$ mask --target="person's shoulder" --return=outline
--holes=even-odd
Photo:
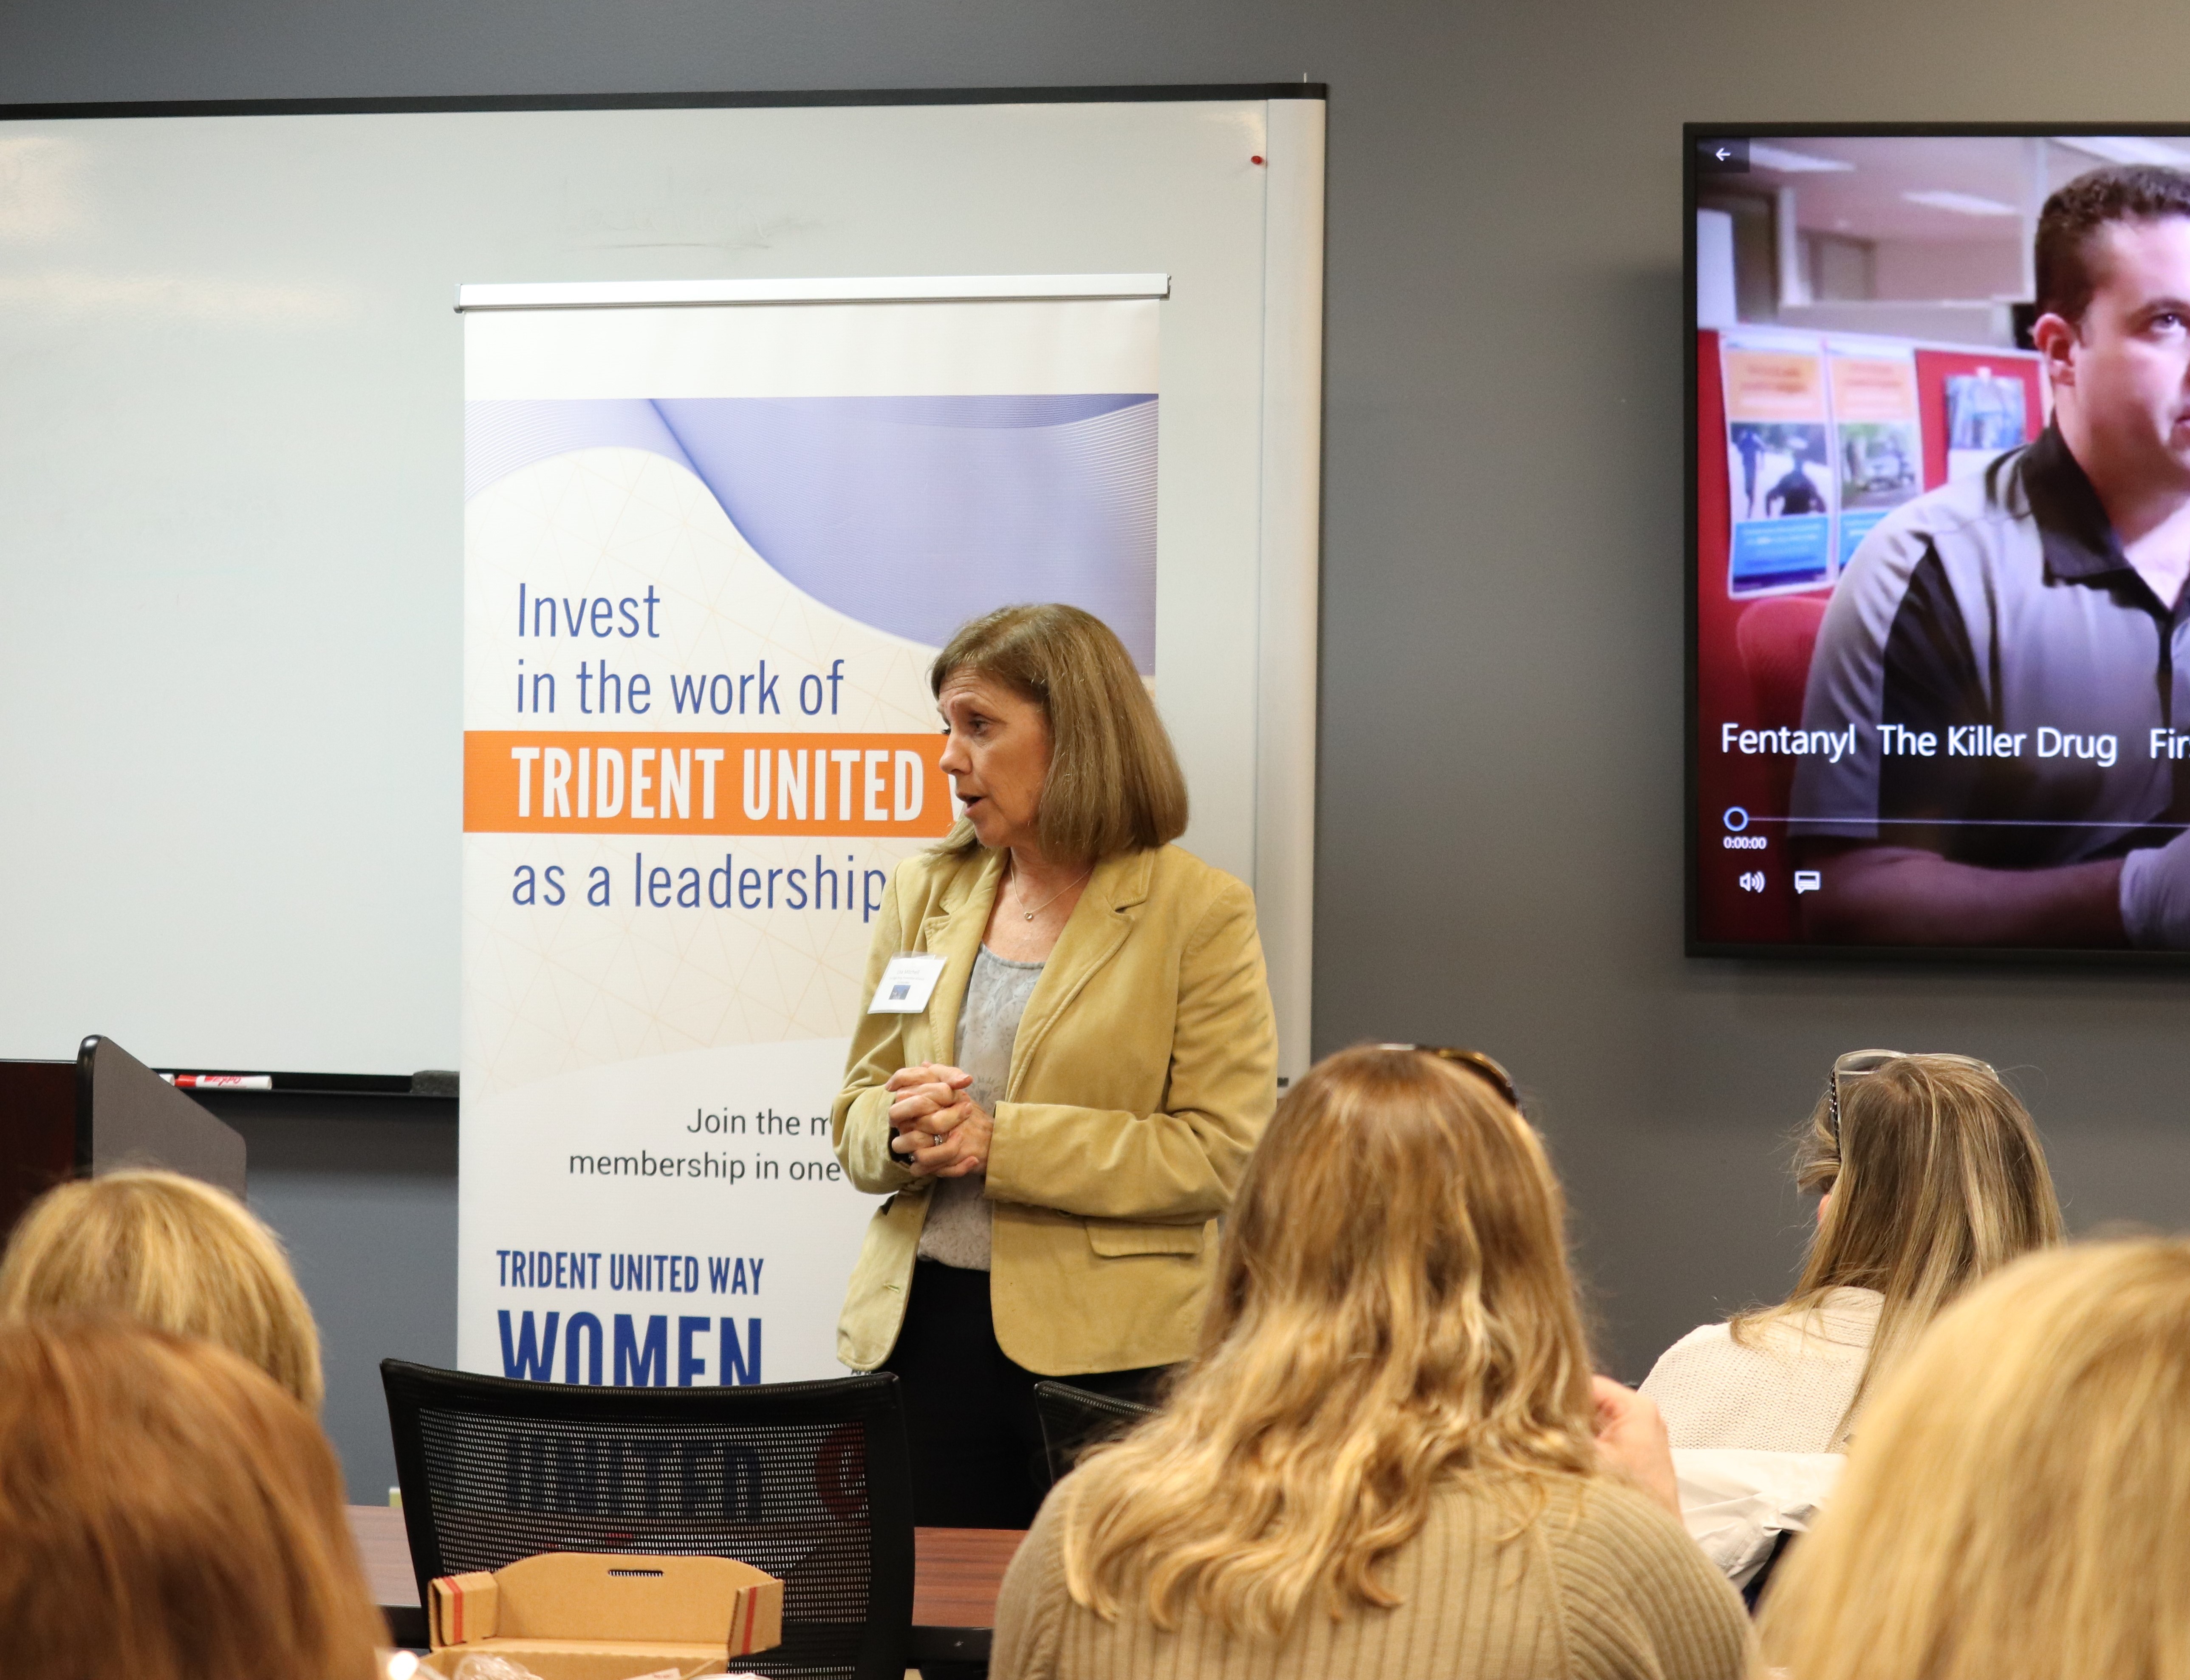
[[[1733,1339],[1730,1324],[1723,1321],[1699,1325],[1676,1341],[1659,1358],[1642,1386],[1643,1393],[1651,1393],[1651,1385],[1674,1376],[1722,1365],[1733,1357],[1738,1346]]]
[[[1884,1299],[1883,1292],[1869,1287],[1846,1285],[1834,1286],[1824,1292],[1819,1302],[1820,1310],[1838,1316],[1867,1319],[1875,1322],[1882,1312]]]
[[[1881,524],[1906,523],[1941,533],[1949,533],[1972,525],[2032,521],[2034,514],[2022,490],[2023,451],[1990,464],[1986,469],[1953,479],[1903,505]]]
[[[1802,1349],[1800,1337],[1789,1338],[1773,1319],[1768,1317],[1750,1325],[1738,1339],[1730,1321],[1703,1325],[1682,1338],[1662,1354],[1638,1388],[1659,1406],[1677,1446],[1714,1444],[1730,1412],[1739,1411],[1760,1382],[1776,1387],[1790,1379]]]
[[[1146,861],[1151,896],[1160,894],[1185,904],[1251,911],[1254,901],[1252,889],[1239,878],[1173,843],[1132,856]]]
[[[1227,962],[1259,939],[1256,900],[1251,888],[1239,878],[1172,843],[1146,854],[1153,864],[1149,900],[1179,931],[1189,958],[1212,949],[1228,953]]]
[[[1676,1342],[1660,1359],[1643,1386],[1646,1392],[1667,1380],[1726,1372],[1768,1360],[1778,1365],[1817,1358],[1830,1360],[1852,1352],[1859,1357],[1867,1349],[1882,1297],[1869,1291],[1835,1290],[1817,1304],[1798,1307],[1782,1305],[1746,1316],[1741,1333],[1736,1336],[1733,1320],[1702,1326]]]
[[[1038,1571],[1060,1558],[1069,1508],[1075,1495],[1085,1484],[1085,1479],[1076,1469],[1056,1482],[1041,1502],[1021,1545],[1014,1553],[1014,1561],[1024,1556]]]
[[[1661,1600],[1667,1587],[1713,1603],[1722,1593],[1737,1618],[1741,1605],[1675,1514],[1625,1482],[1607,1474],[1586,1479],[1563,1477],[1553,1497],[1553,1512],[1563,1507],[1564,1521],[1552,1519],[1548,1527],[1549,1544],[1567,1566],[1561,1574],[1571,1582],[1579,1577],[1601,1590],[1632,1597]]]
[[[1619,1476],[1571,1471],[1505,1469],[1463,1472],[1446,1476],[1434,1486],[1425,1520],[1433,1526],[1472,1524],[1485,1512],[1496,1513],[1489,1530],[1503,1536],[1512,1534],[1515,1513],[1525,1514],[1531,1524],[1540,1525],[1554,1547],[1565,1544],[1571,1532],[1593,1528],[1623,1532],[1638,1522],[1647,1530],[1655,1521],[1677,1537],[1685,1539],[1685,1530],[1651,1499]]]
[[[1651,1498],[1620,1476],[1602,1473],[1591,1475],[1566,1473],[1546,1477],[1546,1511],[1556,1544],[1560,1535],[1570,1532],[1617,1536],[1640,1535],[1645,1545],[1654,1546],[1664,1535],[1686,1541],[1686,1532],[1677,1519]]]
[[[1983,471],[1952,480],[1909,501],[1886,514],[1864,539],[1849,561],[1852,570],[1868,559],[1875,562],[1901,555],[1910,566],[1928,552],[1975,547],[1989,550],[2023,531],[2035,531],[2034,518],[2020,486],[2020,458],[2016,457]]]
[[[1651,1498],[1615,1475],[1560,1474],[1544,1478],[1544,1502],[1540,1522],[1546,1542],[1564,1580],[1579,1569],[1583,1579],[1607,1586],[1669,1575],[1682,1580],[1716,1574],[1677,1518]]]
[[[1652,1648],[1660,1667],[1676,1661],[1697,1676],[1743,1673],[1749,1637],[1748,1619],[1739,1598],[1671,1513],[1622,1480],[1602,1476],[1556,1479],[1546,1514],[1546,1535],[1570,1633],[1594,1649],[1577,1653],[1580,1672],[1633,1672],[1634,1643]]]
[[[1822,1361],[1831,1364],[1864,1360],[1875,1332],[1884,1297],[1874,1291],[1844,1287],[1829,1290],[1821,1297],[1799,1304],[1790,1303],[1759,1314],[1751,1321],[1743,1339],[1747,1348],[1787,1361]]]
[[[1024,1601],[1035,1603],[1055,1598],[1064,1592],[1064,1550],[1072,1496],[1066,1479],[1061,1479],[1044,1499],[1007,1569],[1002,1592]]]
[[[1805,1326],[1831,1342],[1867,1348],[1874,1337],[1882,1314],[1884,1297],[1881,1292],[1869,1288],[1843,1286],[1827,1291],[1812,1311],[1810,1325]]]
[[[1052,1674],[1060,1622],[1070,1607],[1062,1558],[1062,1539],[1065,1513],[1064,1484],[1060,1482],[1047,1498],[1007,1569],[996,1598],[992,1668],[999,1675]]]
[[[1669,1348],[1668,1353],[1682,1349],[1698,1350],[1729,1345],[1731,1341],[1731,1325],[1729,1321],[1721,1320],[1700,1325],[1681,1337]]]

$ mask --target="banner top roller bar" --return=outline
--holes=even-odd
[[[1167,298],[1172,286],[1168,274],[1002,275],[479,284],[459,285],[456,309],[459,311],[867,302],[964,302],[1139,299]]]

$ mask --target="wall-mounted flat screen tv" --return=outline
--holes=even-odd
[[[1687,134],[1689,360],[1689,950],[1695,955],[2190,953],[2190,132],[1690,126]]]

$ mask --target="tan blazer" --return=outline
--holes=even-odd
[[[1249,888],[1178,847],[1108,858],[1095,868],[1033,991],[1018,1028],[985,1174],[993,1219],[990,1294],[995,1333],[1006,1354],[1024,1367],[1053,1376],[1177,1362],[1191,1354],[1215,1267],[1215,1217],[1228,1206],[1247,1157],[1274,1108],[1275,1027]],[[888,1149],[887,1078],[905,1064],[954,1062],[957,1020],[1001,877],[1001,853],[963,858],[922,853],[895,870],[878,917],[865,984],[870,998],[889,958],[903,951],[939,953],[947,963],[922,1015],[863,1014],[851,1043],[845,1087],[832,1108],[835,1152],[857,1189],[889,1196],[871,1221],[839,1325],[838,1357],[853,1369],[873,1370],[888,1356],[900,1329],[933,1180],[918,1179]]]

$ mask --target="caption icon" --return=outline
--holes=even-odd
[[[1799,870],[1795,872],[1793,879],[1794,889],[1797,895],[1822,889],[1821,872],[1814,870]]]

